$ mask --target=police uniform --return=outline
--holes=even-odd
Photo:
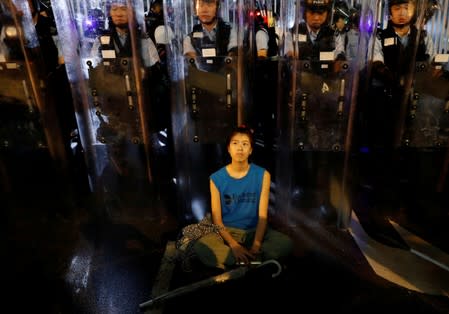
[[[282,30],[277,27],[270,30],[263,28],[259,29],[256,33],[256,45],[257,51],[263,50],[267,50],[267,57],[274,57],[278,55],[279,38],[283,37],[282,36]]]
[[[414,57],[415,47],[415,38],[417,37],[418,29],[413,25],[411,25],[408,34],[402,37],[397,34],[394,29],[390,24],[386,29],[382,29],[378,30],[377,35],[375,39],[372,60],[373,63],[377,61],[383,63],[399,81],[395,82],[402,86],[403,80],[403,75],[405,75],[410,63]],[[419,62],[432,61],[435,55],[433,43],[431,39],[424,30],[421,32],[417,47],[415,60]],[[386,83],[394,83],[392,82],[383,82]]]
[[[221,18],[219,18],[213,29],[209,31],[200,24],[195,25],[192,32],[188,36],[184,38],[183,45],[183,50],[184,54],[195,53],[199,56],[207,57],[218,56],[226,56],[232,50],[237,48],[237,33],[235,29],[231,27],[229,23],[224,22]]]
[[[369,47],[374,47],[368,53],[368,60],[372,60],[372,67],[369,90],[367,95],[360,93],[360,103],[364,108],[364,129],[367,133],[367,143],[371,150],[372,158],[369,162],[369,166],[372,172],[370,179],[373,190],[373,198],[375,203],[376,215],[397,210],[402,206],[399,198],[401,171],[411,173],[416,171],[409,172],[410,155],[404,154],[405,151],[397,150],[398,141],[402,135],[403,130],[398,128],[406,117],[402,109],[409,91],[405,81],[415,74],[414,62],[430,62],[434,59],[435,53],[432,41],[424,29],[419,32],[411,17],[408,32],[401,36],[396,32],[394,22],[390,20],[386,28],[377,30],[376,35],[369,43]],[[410,1],[390,1],[388,6],[405,4]],[[400,29],[404,30],[405,25],[398,25]]]
[[[255,24],[255,39],[257,54],[258,57],[265,57],[269,58],[271,57],[275,57],[279,55],[279,42],[282,37],[283,32],[281,28],[274,26],[269,26],[262,16],[256,15]],[[272,18],[268,18],[269,20]]]
[[[335,36],[335,31],[329,24],[332,5],[331,1],[314,1],[303,1],[304,11],[304,21],[297,22],[286,35],[286,54],[305,62],[300,62],[297,75],[296,104],[297,108],[301,108],[300,102],[303,94],[307,94],[307,112],[304,117],[298,109],[295,115],[294,120],[295,129],[294,164],[297,183],[312,194],[306,192],[304,197],[313,199],[322,219],[330,223],[335,223],[337,210],[331,202],[331,177],[342,175],[337,171],[341,167],[344,154],[332,152],[340,136],[340,122],[337,115],[337,103],[336,86],[337,79],[335,75],[339,73],[334,66],[335,61],[345,61],[344,41],[341,36]],[[322,23],[317,30],[309,26],[306,20],[309,13],[316,13],[321,15]],[[304,146],[304,151],[297,148]]]
[[[116,57],[132,57],[131,43],[130,37],[128,33],[120,34],[114,30],[112,32],[107,32],[102,36],[96,40],[92,48],[91,56],[102,59],[102,51],[110,50],[114,50],[116,54]],[[159,55],[153,41],[149,38],[144,38],[139,39],[142,60],[145,67],[150,67],[161,61],[160,60]],[[104,43],[101,42],[104,40]]]
[[[320,61],[320,52],[332,52],[334,60],[345,60],[344,47],[344,39],[340,36],[335,36],[334,30],[328,25],[323,25],[318,32],[314,32],[305,22],[301,22],[298,26],[298,35],[294,36],[295,27],[293,27],[291,32],[286,35],[286,54],[292,54],[294,50],[294,43],[298,42],[298,56],[300,60]]]

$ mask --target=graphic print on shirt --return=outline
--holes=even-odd
[[[253,192],[243,192],[245,193],[235,194],[224,194],[224,199],[226,207],[227,206],[234,206],[238,204],[245,203],[249,203],[256,204],[257,200],[257,194]]]

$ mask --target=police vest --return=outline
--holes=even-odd
[[[121,43],[119,36],[114,27],[112,30],[107,30],[103,32],[102,36],[108,36],[110,41],[103,43],[102,41],[100,48],[100,52],[104,50],[114,50],[117,58],[123,58],[132,57],[131,37],[129,32],[127,36],[124,44]],[[140,40],[137,40],[138,50],[140,52]],[[141,32],[137,32],[138,37]]]
[[[189,35],[193,46],[198,56],[202,56],[202,49],[211,48],[216,49],[216,56],[226,56],[228,53],[228,46],[230,37],[231,27],[230,25],[219,18],[217,23],[216,30],[216,36],[215,41],[212,40],[207,36],[198,37],[200,36],[194,36],[195,33],[202,33],[203,31],[201,24],[198,24],[193,27],[193,31]]]
[[[298,34],[296,38],[294,37],[298,44],[298,55],[300,60],[319,61],[320,59],[320,52],[331,52],[335,50],[335,31],[331,27],[327,25],[322,27],[319,32],[315,41],[313,43],[310,37],[307,27],[305,23],[301,23],[298,27]]]
[[[267,33],[269,39],[268,40],[268,45],[267,56],[269,57],[273,57],[278,55],[279,48],[278,45],[279,36],[276,33],[276,31],[274,27],[268,27],[267,25],[261,23],[261,24],[257,25],[256,30],[256,34],[258,30],[261,30]]]
[[[408,44],[405,48],[402,44],[399,37],[395,32],[393,27],[389,25],[386,29],[379,30],[377,35],[381,42],[384,56],[384,64],[393,72],[397,74],[406,74],[411,62],[413,61],[414,53],[416,47],[416,43],[415,39],[418,32],[416,27],[412,26],[410,32]],[[418,46],[416,52],[416,61],[422,62],[424,61],[428,61],[429,56],[426,52],[426,46],[424,40],[427,35],[425,31],[423,30],[420,35]]]

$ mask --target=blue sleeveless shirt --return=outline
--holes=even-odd
[[[229,175],[225,167],[223,167],[211,175],[210,178],[216,186],[220,194],[221,207],[222,211],[222,219],[225,226],[243,229],[251,229],[256,227],[258,220],[258,215],[259,203],[262,187],[263,177],[265,169],[261,167],[251,163],[248,173],[243,177],[239,179],[234,178]]]

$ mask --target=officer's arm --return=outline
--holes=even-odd
[[[191,40],[190,36],[186,36],[183,41],[183,53],[184,55],[189,57],[190,58],[194,58],[196,57],[196,53],[194,48],[191,42]]]
[[[430,56],[429,57],[429,62],[434,62],[436,54],[432,38],[428,35],[426,35],[424,41],[426,48],[426,55]]]
[[[257,53],[257,57],[263,59],[267,58],[268,47],[268,43],[269,37],[267,32],[265,29],[261,29],[256,32],[256,43]]]
[[[384,59],[382,45],[381,40],[377,37],[375,37],[373,43],[373,39],[370,39],[368,47],[372,47],[372,45],[374,45],[374,49],[368,49],[368,60],[372,60],[372,62],[381,61],[379,62],[384,63]]]
[[[228,55],[231,56],[237,55],[238,46],[237,37],[237,33],[235,29],[236,28],[232,28],[230,32],[230,34],[228,46]]]
[[[285,56],[290,58],[293,57],[294,53],[293,40],[291,32],[287,32],[285,35],[284,53],[284,57]]]
[[[149,66],[153,66],[160,63],[160,59],[159,56],[157,49],[154,43],[151,38],[146,38],[146,41],[148,45],[148,51],[147,51],[149,58]],[[146,66],[148,66],[147,64]]]
[[[336,61],[342,61],[346,60],[344,42],[344,37],[340,35],[339,35],[335,37],[335,47],[334,56]]]

